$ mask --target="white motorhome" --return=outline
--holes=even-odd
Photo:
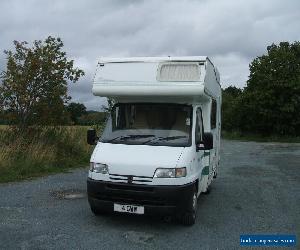
[[[145,57],[141,58],[104,58],[99,61],[94,79],[92,91],[94,95],[111,98],[115,104],[112,109],[105,128],[100,138],[96,137],[96,131],[92,129],[87,132],[87,143],[96,145],[91,157],[87,183],[88,200],[92,211],[96,215],[106,211],[110,211],[148,215],[155,214],[170,216],[177,216],[183,224],[190,225],[195,223],[197,204],[197,200],[200,194],[208,192],[213,179],[217,176],[220,156],[221,104],[221,90],[219,73],[208,57]]]

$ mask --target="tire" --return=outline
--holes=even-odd
[[[179,219],[181,224],[187,226],[191,226],[195,224],[197,211],[197,191],[195,187],[194,187],[192,196],[190,202],[189,206],[187,207],[191,208],[187,211],[184,211],[182,215],[181,215]]]
[[[218,174],[217,173],[217,169],[214,171],[213,178],[216,179]]]
[[[219,163],[218,163],[214,171],[213,178],[216,179],[217,178],[218,172]]]

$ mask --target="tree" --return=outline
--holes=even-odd
[[[74,124],[78,124],[78,118],[86,114],[86,109],[85,105],[80,103],[76,103],[72,102],[66,108],[69,113],[70,113],[71,119],[73,123]]]
[[[256,58],[250,65],[250,76],[239,104],[241,113],[243,114],[241,127],[246,131],[257,132],[266,135],[276,134],[281,135],[300,135],[300,46],[300,42],[295,42],[291,44],[287,42],[282,42],[278,45],[273,44],[267,48],[267,54]]]
[[[238,128],[239,124],[239,120],[238,111],[239,110],[238,101],[242,94],[242,89],[232,86],[230,86],[222,90],[222,113],[221,111],[222,117],[222,126],[224,130],[229,131],[239,130]]]
[[[76,83],[84,73],[81,69],[75,68],[73,60],[68,60],[64,51],[62,51],[63,43],[61,39],[50,36],[43,41],[39,40],[34,41],[33,46],[29,47],[27,42],[22,42],[14,41],[15,50],[4,51],[7,57],[7,65],[6,70],[1,73],[0,78],[3,82],[0,86],[0,109],[6,110],[13,114],[13,119],[22,129],[32,124],[50,124],[54,125],[64,122],[66,113],[64,105],[71,99],[67,94],[67,85],[69,81]]]
[[[109,113],[110,113],[112,109],[115,104],[115,102],[113,98],[107,98],[107,107],[106,105],[102,105],[101,108],[104,112]]]
[[[107,113],[105,112],[87,111],[84,115],[78,118],[78,124],[83,125],[87,125],[102,126],[104,123],[106,119],[107,115]]]

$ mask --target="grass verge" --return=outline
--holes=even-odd
[[[86,133],[87,127],[79,126],[43,127],[36,127],[30,128],[24,133],[17,132],[17,130],[6,126],[0,126],[0,183],[13,181],[17,181],[50,174],[54,173],[65,172],[73,168],[83,167],[88,165],[89,160],[93,147],[86,143]]]
[[[239,132],[234,132],[222,131],[221,138],[222,136],[222,139],[234,140],[245,141],[266,142],[273,142],[292,143],[300,143],[300,137],[284,136],[273,135],[271,136],[264,136],[256,134],[247,134]]]

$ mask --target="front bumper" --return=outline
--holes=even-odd
[[[95,180],[88,178],[87,183],[88,200],[91,206],[108,211],[113,211],[113,207],[114,203],[144,206],[144,214],[149,215],[159,214],[162,215],[172,215],[187,211],[191,209],[190,206],[195,183],[191,183],[178,186],[157,186],[136,184],[118,183]]]

